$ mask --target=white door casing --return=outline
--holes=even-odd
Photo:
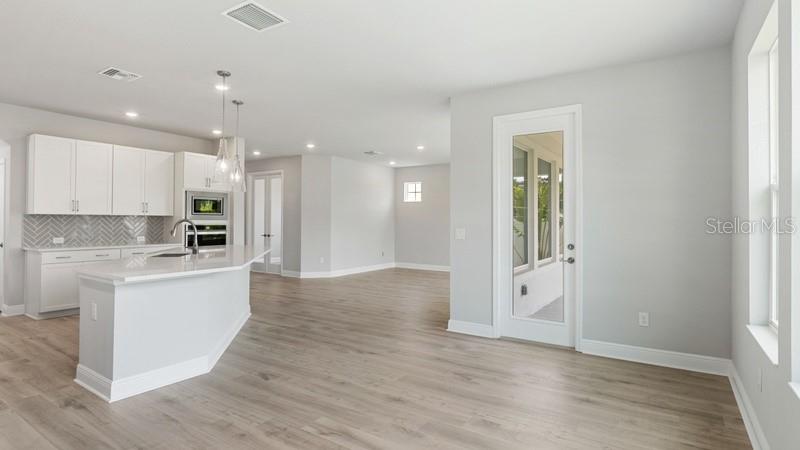
[[[581,105],[563,107],[495,117],[493,121],[494,138],[493,149],[493,329],[496,337],[507,336],[557,345],[579,348],[581,338],[582,266],[581,211],[581,168],[580,164],[581,146]],[[514,278],[512,247],[512,153],[514,136],[563,130],[564,172],[564,212],[565,220],[564,239],[565,243],[564,258],[574,258],[574,264],[564,264],[564,323],[515,318],[512,313]],[[574,250],[568,250],[565,244],[574,244]]]

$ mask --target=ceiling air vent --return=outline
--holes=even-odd
[[[364,154],[370,156],[378,156],[383,154],[384,153],[377,151],[372,150],[368,151],[365,151]]]
[[[105,76],[111,78],[115,80],[131,82],[140,79],[141,75],[132,72],[117,68],[113,67],[110,67],[105,69],[98,72],[99,75]]]
[[[259,32],[282,24],[287,22],[287,20],[271,12],[254,2],[250,1],[246,1],[231,8],[223,12],[224,15],[251,29]]]

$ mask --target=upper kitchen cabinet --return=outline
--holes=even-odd
[[[172,216],[174,208],[174,154],[172,153],[118,146],[114,146],[113,177],[113,215],[139,215]]]
[[[178,177],[178,187],[184,190],[199,190],[230,191],[231,187],[230,183],[224,182],[214,182],[214,175],[216,160],[216,156],[187,152],[178,153],[176,166]]]
[[[103,215],[112,214],[112,146],[108,144],[41,135],[30,135],[28,145],[28,169],[26,214],[57,214],[68,215],[72,214]]]

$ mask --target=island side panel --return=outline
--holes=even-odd
[[[107,398],[110,394],[110,383],[113,378],[113,355],[114,289],[113,285],[95,281],[90,279],[80,278],[79,283],[80,298],[79,341],[79,365],[76,377],[77,382]]]

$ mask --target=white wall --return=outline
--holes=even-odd
[[[439,164],[395,169],[395,184],[394,188],[395,208],[395,258],[398,263],[418,264],[448,267],[450,263],[449,217],[450,213],[450,164]],[[404,189],[403,182],[422,181],[422,202],[403,202]]]
[[[284,218],[283,229],[283,270],[294,272],[300,272],[301,262],[301,191],[302,187],[301,156],[295,156],[285,157],[251,160],[247,162],[246,169],[248,174],[256,172],[279,170],[283,171],[284,202],[283,209]]]
[[[492,116],[574,104],[583,104],[584,294],[584,338],[719,357],[730,357],[730,239],[705,235],[705,219],[709,216],[730,216],[730,48],[722,48],[660,60],[620,66],[538,80],[456,96],[451,101],[451,228],[466,228],[466,240],[451,240],[451,319],[487,325],[492,323],[492,253],[491,230],[492,208]],[[637,311],[651,312],[650,328],[637,326]]]
[[[302,155],[302,170],[301,193],[302,197],[301,216],[301,271],[305,273],[327,272],[331,271],[331,157],[319,155]]]
[[[24,255],[21,249],[22,237],[22,218],[25,208],[27,136],[33,133],[38,133],[119,144],[130,146],[167,151],[189,151],[201,153],[213,153],[216,149],[211,141],[113,123],[82,118],[35,109],[0,103],[0,140],[4,140],[11,146],[9,174],[9,203],[7,211],[5,274],[5,300],[8,305],[23,304]]]
[[[792,362],[791,353],[793,345],[792,334],[799,321],[795,305],[790,305],[789,288],[797,290],[797,286],[791,286],[790,279],[797,276],[796,260],[792,262],[791,271],[782,272],[784,290],[780,299],[779,366],[773,365],[747,329],[750,291],[748,268],[751,264],[748,247],[750,240],[746,235],[738,235],[733,239],[732,260],[732,335],[733,343],[732,358],[745,392],[771,449],[795,449],[800,441],[800,398],[790,388]],[[733,216],[750,217],[755,213],[749,209],[748,188],[748,89],[747,56],[772,4],[769,0],[751,0],[744,3],[732,48],[732,133],[733,139],[732,172]],[[793,77],[800,77],[791,70],[792,53],[788,42],[796,42],[800,29],[795,29],[792,38],[789,31],[791,5],[799,6],[797,1],[780,0],[780,45],[781,135],[780,140],[782,165],[792,162],[792,97],[789,87]],[[781,249],[787,249],[786,240],[795,241],[796,237],[781,237]],[[759,386],[759,373],[763,373],[763,390]],[[797,175],[797,163],[793,163]],[[789,260],[782,258],[782,263]]]
[[[331,241],[331,270],[335,271],[393,263],[395,259],[394,172],[392,168],[333,156],[331,167]]]

